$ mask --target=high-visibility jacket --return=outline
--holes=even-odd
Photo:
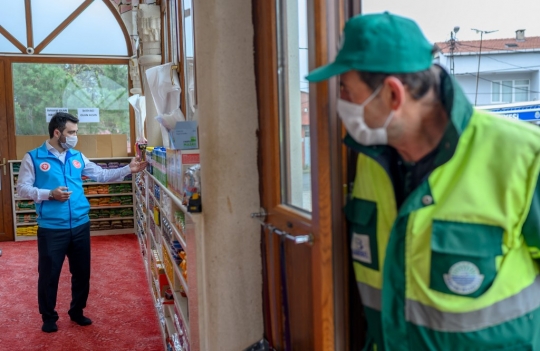
[[[81,152],[74,150],[68,150],[63,164],[58,158],[48,151],[45,143],[41,146],[28,152],[31,157],[33,163],[35,174],[34,186],[43,189],[54,189],[60,186],[68,187],[68,190],[72,192],[69,200],[63,202],[54,200],[50,201],[46,201],[36,204],[37,218],[38,227],[53,229],[67,229],[76,227],[89,221],[88,215],[90,207],[89,203],[83,192],[82,181],[82,173],[85,167],[85,164]]]
[[[351,230],[350,242],[355,275],[368,324],[366,350],[410,351],[429,350],[540,350],[540,280],[538,259],[540,255],[540,191],[537,186],[540,169],[540,128],[474,110],[452,78],[444,71],[442,77],[443,102],[450,116],[450,123],[439,146],[434,169],[397,209],[387,158],[389,146],[361,146],[348,136],[345,143],[359,152],[356,177],[351,199],[345,209]]]

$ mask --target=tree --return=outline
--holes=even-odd
[[[77,116],[77,108],[100,108],[100,123],[79,123],[79,134],[95,134],[102,133],[125,134],[129,136],[130,128],[128,96],[128,65],[53,64],[13,63],[13,72],[16,135],[33,135],[48,134],[45,111],[46,107],[67,107],[70,113]]]

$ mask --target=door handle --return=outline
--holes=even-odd
[[[0,163],[0,166],[4,167],[3,168],[4,177],[7,173],[6,172],[6,159],[4,158],[2,158],[2,163]]]

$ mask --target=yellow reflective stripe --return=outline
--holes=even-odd
[[[406,320],[414,324],[443,332],[471,332],[500,324],[524,315],[540,308],[540,276],[537,276],[533,283],[524,289],[519,293],[479,310],[461,313],[444,312],[430,306],[425,305],[417,301],[408,299],[406,302]]]
[[[381,290],[366,284],[359,282],[357,282],[358,287],[363,305],[375,310],[381,311],[382,299]]]

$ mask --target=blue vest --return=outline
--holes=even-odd
[[[85,167],[85,164],[81,152],[74,150],[68,150],[66,156],[64,164],[54,155],[48,150],[45,143],[40,147],[28,152],[32,160],[35,172],[35,177],[34,186],[40,189],[54,189],[60,186],[66,186],[72,193],[69,200],[62,202],[54,200],[48,201],[43,201],[36,205],[37,215],[37,222],[39,227],[53,229],[67,229],[76,227],[88,222],[89,218],[88,213],[90,208],[90,204],[84,194],[82,183],[82,173]]]

